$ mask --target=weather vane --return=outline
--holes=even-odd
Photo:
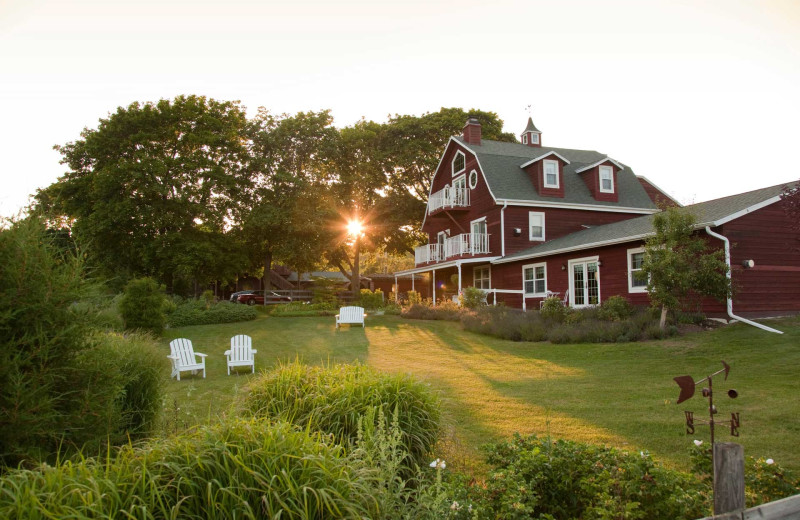
[[[532,104],[530,104],[526,106],[526,110],[527,110],[529,116],[532,117]]]
[[[695,420],[693,411],[685,411],[686,429],[687,434],[693,434],[695,431],[695,423],[708,424],[710,428],[712,451],[713,452],[714,439],[715,435],[715,424],[729,424],[731,436],[739,437],[738,429],[740,425],[739,412],[731,413],[731,419],[725,421],[715,420],[714,416],[719,413],[713,401],[713,377],[724,372],[726,381],[731,367],[724,361],[722,361],[723,368],[704,378],[696,381],[689,375],[675,377],[674,380],[680,387],[680,394],[676,404],[679,404],[693,397],[697,385],[707,382],[707,387],[702,388],[702,395],[708,399],[709,420]],[[737,390],[731,389],[727,393],[728,397],[734,399],[738,397]]]

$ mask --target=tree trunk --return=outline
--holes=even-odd
[[[355,237],[354,250],[354,260],[351,275],[351,286],[354,302],[358,301],[360,294],[360,244],[360,237]]]
[[[272,288],[271,281],[271,267],[273,256],[271,251],[266,251],[264,258],[264,289],[265,291]]]
[[[667,310],[668,310],[666,306],[662,305],[660,321],[660,328],[664,331],[666,326]]]

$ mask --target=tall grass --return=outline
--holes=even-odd
[[[313,367],[296,362],[281,365],[252,382],[241,402],[241,407],[246,414],[283,420],[308,428],[332,434],[337,441],[350,446],[357,438],[359,419],[380,406],[388,416],[397,408],[405,448],[414,463],[423,464],[438,438],[440,413],[438,400],[429,387],[406,375],[388,375],[364,365],[334,365],[326,367]]]
[[[366,517],[377,511],[367,487],[341,456],[341,448],[321,441],[319,437],[298,430],[287,424],[270,424],[265,421],[236,419],[141,447],[124,446],[114,457],[69,461],[53,466],[44,465],[36,470],[14,470],[0,480],[0,518],[69,518],[73,519],[112,518],[170,519],[175,518],[219,519],[296,518],[309,519]]]

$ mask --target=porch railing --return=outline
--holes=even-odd
[[[468,188],[458,188],[446,187],[430,196],[428,203],[428,213],[432,213],[440,209],[446,209],[456,207],[469,207],[470,203],[470,193]]]

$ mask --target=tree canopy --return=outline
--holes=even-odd
[[[717,248],[711,248],[705,240],[693,232],[696,219],[693,214],[683,209],[671,207],[653,216],[654,235],[645,241],[645,252],[642,270],[648,277],[647,289],[652,303],[662,308],[661,327],[665,326],[666,315],[668,310],[686,309],[694,296],[707,296],[724,301],[731,293],[730,281],[727,275],[729,268],[724,259],[724,252]]]
[[[357,249],[403,255],[425,240],[419,231],[433,173],[449,137],[459,134],[468,116],[479,119],[486,139],[514,141],[514,135],[502,132],[502,122],[494,112],[448,108],[421,116],[395,115],[384,124],[365,120],[337,130],[329,111],[274,115],[263,108],[250,120],[238,102],[218,101],[199,96],[183,96],[153,103],[133,103],[100,120],[97,129],[84,129],[79,140],[55,147],[69,170],[55,183],[37,194],[37,203],[52,219],[70,222],[72,235],[90,253],[90,262],[107,275],[120,277],[119,286],[132,277],[151,276],[166,284],[169,291],[180,281],[203,285],[218,280],[232,280],[242,273],[263,273],[268,282],[272,262],[281,262],[300,271],[328,265],[358,281]],[[345,227],[356,216],[366,224],[355,249]]]

